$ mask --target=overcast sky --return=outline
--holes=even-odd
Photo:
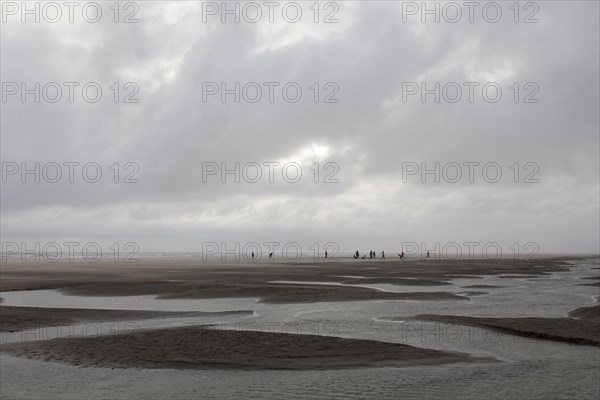
[[[103,14],[99,23],[85,22],[78,7],[74,12],[74,23],[69,23],[65,5],[61,21],[52,24],[53,9],[39,21],[21,22],[21,11],[2,5],[1,54],[3,93],[1,120],[2,192],[2,241],[58,241],[137,242],[141,251],[201,251],[203,242],[259,242],[338,243],[341,251],[399,250],[402,242],[435,243],[498,242],[506,253],[511,243],[537,242],[540,253],[599,252],[599,3],[595,1],[548,1],[520,11],[517,24],[511,2],[500,2],[503,14],[497,24],[486,21],[479,6],[471,24],[466,7],[459,22],[449,23],[443,17],[453,18],[455,10],[448,9],[437,24],[430,15],[424,24],[405,2],[352,1],[321,5],[317,24],[311,2],[303,2],[301,20],[293,24],[282,17],[283,1],[275,10],[270,24],[266,5],[259,22],[244,21],[256,16],[250,7],[237,24],[230,15],[224,24],[218,11],[194,1],[137,2],[137,8],[121,9],[117,24],[110,2],[100,2]],[[203,176],[208,164],[233,169],[236,162],[262,165],[262,179],[252,184],[256,169],[249,165],[237,184],[231,174],[223,184],[220,174]],[[255,81],[263,90],[262,97],[252,104],[256,86],[250,85],[237,104],[232,93],[221,102],[220,92],[210,96],[206,82],[225,83],[229,89]],[[21,100],[22,81],[31,89],[54,81],[63,88],[62,99],[51,104],[56,86],[50,85],[37,104],[32,93]],[[438,104],[431,93],[422,103],[420,95],[408,93],[423,82],[430,88],[452,82]],[[33,168],[36,162],[47,167],[38,184],[30,174],[24,184],[13,166]],[[94,162],[101,166],[103,175],[98,183],[85,182],[80,165]],[[83,99],[80,88],[92,81],[102,87],[102,98],[94,104]],[[283,179],[282,165],[297,162],[303,175],[296,184]],[[491,81],[502,90],[502,98],[495,103],[482,97],[482,87]],[[424,163],[432,170],[440,162],[440,183],[431,173],[423,184],[420,172],[403,177]],[[289,83],[288,100],[295,96],[295,86],[302,88],[302,98],[294,103],[283,98],[282,87]],[[47,182],[55,175],[51,161],[62,165],[63,177],[56,183]],[[68,162],[77,162],[73,183],[68,182]],[[71,104],[65,82],[77,82]],[[452,184],[456,163],[462,166],[462,178]],[[452,104],[456,86],[463,87],[463,98]],[[475,82],[473,103],[464,82]],[[121,20],[131,12],[139,22],[125,24]],[[268,162],[274,162],[274,183],[269,182]],[[114,183],[114,163],[119,162],[119,183]],[[129,171],[139,183],[123,183]],[[314,180],[314,161],[319,163],[318,184]],[[264,83],[273,82],[273,102]],[[494,184],[496,167],[501,167],[502,177]],[[468,181],[469,164],[474,166],[473,182]],[[119,87],[118,104],[113,100],[115,84]],[[127,93],[138,103],[123,103]],[[319,102],[314,101],[316,81],[319,87]],[[522,22],[530,14],[538,23]],[[288,169],[288,180],[295,177],[295,169]],[[481,166],[491,164],[484,177]],[[327,16],[339,22],[323,23]],[[289,20],[296,10],[287,8]]]

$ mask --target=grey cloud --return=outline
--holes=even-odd
[[[106,167],[117,161],[139,164],[139,184],[88,183],[22,184],[14,180],[2,184],[2,233],[5,238],[121,237],[145,243],[145,250],[194,250],[202,240],[260,240],[337,241],[346,251],[370,241],[395,249],[401,241],[536,241],[544,251],[598,251],[599,194],[598,173],[599,82],[598,3],[540,2],[539,24],[514,24],[508,17],[497,24],[402,23],[399,4],[388,2],[340,2],[340,23],[323,26],[307,23],[292,25],[202,23],[197,5],[140,2],[140,23],[128,25],[106,22],[92,25],[2,24],[2,81],[98,81],[106,88],[114,82],[136,81],[140,84],[139,104],[89,103],[23,104],[13,101],[2,104],[2,162],[95,161]],[[286,182],[223,184],[216,180],[202,183],[202,162],[266,162],[287,159],[314,145],[327,147],[328,155],[319,162],[334,161],[339,165],[338,184],[315,184],[306,179],[295,185]],[[480,100],[472,104],[402,102],[403,81],[451,82],[482,81],[492,77],[502,82],[504,100],[493,105]],[[301,103],[202,103],[202,81],[253,82],[299,82],[305,90]],[[402,181],[402,162],[500,162],[506,178],[495,185],[488,182],[424,184],[416,180]],[[510,164],[530,162],[538,163],[540,184],[513,184],[508,177]],[[514,104],[509,86],[514,81],[539,83],[539,104]],[[313,103],[308,87],[314,82],[339,84],[338,104]],[[189,7],[170,17],[166,7]],[[290,44],[276,47],[284,35],[290,35]]]

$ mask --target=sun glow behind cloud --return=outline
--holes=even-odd
[[[314,142],[300,149],[288,156],[283,157],[278,161],[281,163],[296,162],[302,164],[311,164],[315,162],[329,161],[329,157],[333,155],[331,147],[325,144],[315,143]]]

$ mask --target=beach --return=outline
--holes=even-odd
[[[567,391],[578,385],[580,398],[592,398],[600,392],[597,369],[592,366],[600,360],[600,294],[595,284],[599,280],[598,257],[533,259],[529,260],[416,261],[344,260],[334,263],[279,263],[227,264],[153,259],[130,265],[98,264],[6,264],[2,266],[0,317],[3,396],[17,397],[19,381],[14,375],[23,365],[40,375],[28,393],[31,398],[49,388],[57,396],[62,390],[50,384],[51,371],[98,376],[119,370],[134,383],[159,369],[175,380],[214,374],[236,386],[235,376],[251,374],[263,385],[276,381],[288,371],[297,371],[298,380],[322,370],[342,380],[371,376],[371,370],[388,377],[418,373],[430,376],[430,391],[461,370],[465,376],[535,363],[543,373],[532,378],[540,384],[554,376],[550,373],[561,362],[577,366],[568,375]],[[90,378],[80,378],[90,396],[155,398],[147,394],[109,390],[101,384],[92,388]],[[380,398],[391,398],[407,389],[394,386],[382,389]],[[476,398],[476,392],[458,386],[447,388],[466,398]],[[212,388],[208,398],[226,398],[230,389]],[[287,378],[281,390],[302,394],[288,386],[296,382]],[[190,392],[172,389],[173,398],[186,398]],[[324,389],[330,380],[313,379],[313,386]],[[275,398],[278,390],[272,386],[262,398]],[[536,391],[528,385],[531,397],[541,396],[547,388]],[[518,386],[497,391],[499,395],[510,395]]]

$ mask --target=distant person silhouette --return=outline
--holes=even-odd
[[[431,257],[430,256],[430,252],[428,250],[427,252],[427,258]]]
[[[357,259],[359,258],[359,252],[358,249],[354,255],[354,258]]]
[[[272,251],[269,255],[269,259],[272,259],[273,257],[273,253]]]
[[[381,253],[381,258],[384,259],[385,259],[385,254],[383,250]]]
[[[328,256],[328,252],[326,251],[325,251],[325,258],[326,260]]]
[[[255,256],[255,255],[253,251],[251,254],[252,258],[253,260]]]

